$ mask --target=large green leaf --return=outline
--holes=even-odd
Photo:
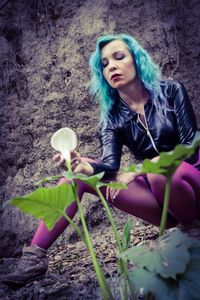
[[[16,197],[10,200],[11,204],[19,208],[26,213],[31,214],[37,218],[43,219],[48,229],[51,230],[57,221],[62,217],[65,210],[71,203],[75,201],[74,193],[71,185],[64,184],[51,188],[47,189],[42,187],[37,189],[33,192],[27,195],[23,196]]]
[[[178,230],[167,233],[159,238],[155,241],[149,246],[139,246],[131,248],[124,252],[120,256],[121,258],[133,262],[139,266],[144,267],[153,272],[165,278],[171,277],[175,279],[177,275],[184,272],[190,259],[190,254],[189,249],[192,247],[193,241],[194,240],[189,238]]]
[[[200,132],[197,132],[193,141],[191,145],[177,145],[173,151],[160,153],[160,156],[158,160],[153,162],[151,160],[147,159],[144,160],[143,164],[135,165],[134,164],[123,170],[126,172],[135,172],[148,173],[161,174],[165,176],[167,176],[173,173],[183,160],[184,160],[191,156],[195,151],[198,146],[200,146]]]
[[[141,296],[147,295],[148,293],[152,293],[155,297],[156,300],[177,300],[176,295],[176,282],[173,280],[165,280],[158,275],[155,274],[143,268],[141,268],[134,271],[130,272],[129,271],[129,276],[130,280],[137,291]]]

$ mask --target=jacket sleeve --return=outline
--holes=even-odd
[[[195,115],[190,101],[186,90],[182,83],[176,82],[175,100],[174,101],[176,118],[177,122],[178,135],[180,144],[190,145],[191,144],[197,130],[197,125]],[[192,164],[196,162],[198,158],[198,148],[196,152],[194,155],[193,155],[188,159],[186,161]]]
[[[119,169],[120,165],[122,150],[122,142],[120,136],[119,130],[115,128],[111,121],[110,122],[109,120],[107,125],[101,129],[100,133],[101,153],[101,158],[99,162],[95,163],[90,163],[94,170],[94,174],[100,173],[101,172],[105,172],[104,177],[104,178],[108,178],[114,176]]]

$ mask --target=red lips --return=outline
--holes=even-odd
[[[114,73],[111,77],[111,80],[114,80],[120,76],[122,75],[120,74],[115,73],[115,75]]]

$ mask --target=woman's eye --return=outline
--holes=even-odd
[[[102,63],[102,67],[105,68],[108,64],[109,63]]]
[[[122,53],[117,53],[115,57],[115,59],[120,60],[124,58],[124,54]]]
[[[106,61],[102,61],[101,63],[103,68],[105,68],[108,64],[108,62]]]

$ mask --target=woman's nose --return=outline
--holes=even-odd
[[[114,66],[112,66],[109,68],[110,72],[114,72],[112,71],[116,70],[116,67]]]
[[[117,69],[116,63],[111,61],[109,64],[109,71],[111,71],[111,72]]]

